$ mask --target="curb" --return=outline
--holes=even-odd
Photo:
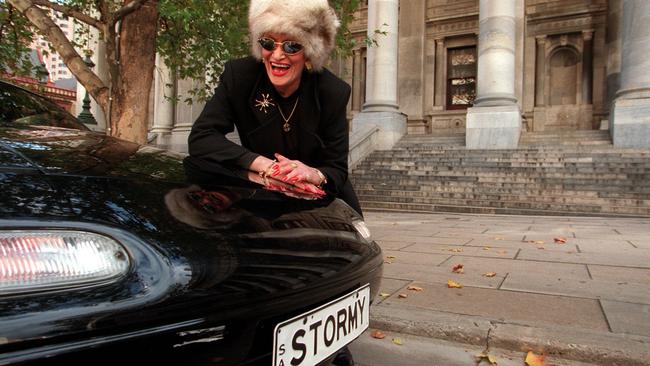
[[[421,308],[405,306],[397,308],[390,306],[379,304],[371,308],[370,327],[378,329],[476,345],[493,347],[522,352],[533,351],[540,354],[549,354],[571,360],[609,366],[650,366],[650,337],[622,334],[598,332],[553,325],[544,326],[512,323],[508,323],[501,320],[492,320],[476,316],[439,312]]]

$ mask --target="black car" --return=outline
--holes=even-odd
[[[67,364],[256,365],[352,364],[345,346],[368,326],[369,306],[377,291],[383,263],[380,249],[371,238],[361,216],[339,199],[315,197],[280,183],[263,186],[255,182],[256,175],[211,165],[149,146],[142,146],[93,132],[51,102],[21,88],[1,82],[0,95],[0,364]]]

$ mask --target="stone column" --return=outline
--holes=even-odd
[[[650,148],[650,56],[650,26],[650,1],[644,0],[628,0],[623,2],[621,68],[620,89],[618,90],[611,115],[611,131],[614,145],[619,147]]]
[[[479,7],[479,29],[477,91],[477,97],[473,107],[468,109],[467,120],[466,145],[467,149],[500,149],[517,148],[521,129],[521,114],[515,93],[516,0],[480,0]]]
[[[172,72],[166,64],[160,54],[156,54],[154,73],[154,99],[153,124],[149,134],[154,135],[156,144],[161,145],[165,145],[168,141],[170,135],[174,125],[174,103],[171,98],[175,98],[174,76]]]
[[[535,106],[541,106],[545,105],[545,96],[544,94],[546,58],[546,35],[536,36],[536,54],[535,58],[536,62],[535,93]]]
[[[582,73],[582,104],[592,104],[593,94],[593,30],[587,30],[582,32],[583,36],[583,60],[582,64],[583,68]]]
[[[362,102],[363,90],[361,90],[362,84],[362,74],[361,76],[362,68],[362,51],[359,49],[353,51],[353,73],[352,98],[352,110],[356,112],[360,111]]]
[[[435,68],[435,95],[434,104],[438,109],[443,110],[445,103],[445,78],[446,62],[445,53],[444,38],[440,38],[435,40],[436,45]]]
[[[366,100],[361,113],[357,114],[353,120],[353,134],[360,133],[369,128],[379,128],[378,149],[390,149],[406,132],[406,116],[399,112],[397,103],[398,43],[398,24],[399,0],[368,0],[368,36],[376,40],[377,44],[367,49],[366,86]],[[387,33],[384,35],[375,33],[375,29]]]

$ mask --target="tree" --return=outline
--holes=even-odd
[[[14,19],[13,26],[27,35],[26,26],[30,26],[46,38],[74,75],[103,110],[108,122],[107,133],[120,138],[140,143],[146,142],[150,90],[152,85],[156,51],[162,55],[171,69],[176,71],[181,78],[216,80],[226,60],[247,54],[249,47],[247,36],[247,15],[248,1],[240,0],[5,0],[0,0],[7,12]],[[84,63],[82,57],[52,19],[50,9],[74,19],[85,27],[95,28],[106,45],[106,60],[109,71],[109,80],[105,83]],[[346,37],[353,12],[358,6],[359,0],[331,0],[332,4],[343,21],[338,44],[342,50],[353,46]],[[207,86],[193,91],[194,95],[200,99],[206,99],[212,90]],[[14,10],[19,11],[24,18],[18,19]],[[4,25],[0,17],[0,27]],[[0,38],[0,47],[4,44]]]
[[[16,9],[4,2],[0,2],[0,56],[0,72],[9,72],[27,75],[31,74],[33,66],[30,59],[28,46],[32,39],[32,33],[29,31],[27,21]]]

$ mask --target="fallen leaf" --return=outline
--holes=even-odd
[[[399,338],[394,338],[393,337],[392,342],[397,345],[402,345],[403,343],[401,339]]]
[[[502,237],[494,237],[494,240],[504,240],[504,238]]]
[[[497,362],[496,357],[493,356],[485,352],[482,352],[482,353],[475,355],[475,356],[477,363],[479,363],[485,360],[486,361],[493,365],[497,365]]]
[[[452,267],[452,272],[460,274],[463,274],[464,272],[464,268],[463,264],[457,264]]]
[[[423,288],[416,286],[411,285],[406,288],[409,290],[419,292],[423,291]]]
[[[554,237],[554,242],[558,244],[565,244],[567,241],[567,239],[563,237],[556,237],[555,239]]]
[[[537,247],[537,249],[541,250],[545,250],[545,247]]]
[[[398,295],[398,298],[407,298],[408,296],[407,294],[401,293]]]
[[[533,242],[536,244],[542,244],[546,243],[542,240],[538,240]]]
[[[464,287],[460,284],[452,280],[448,280],[447,286],[449,287],[447,288],[461,288]]]
[[[390,295],[389,293],[381,292],[383,293],[378,294],[383,298],[389,297]]]
[[[459,248],[452,248],[454,249],[449,249],[449,251],[454,252],[463,252],[463,249]]]
[[[378,339],[384,339],[386,335],[381,331],[377,330],[376,330],[371,333],[371,337]]]
[[[388,260],[384,260],[384,263],[387,264],[392,264],[393,262]]]
[[[526,357],[525,362],[527,366],[555,366],[544,362],[544,360],[545,356],[541,355],[537,355],[531,351],[529,351]]]
[[[487,246],[483,248],[483,250],[487,250],[486,251],[491,249],[491,247]]]
[[[389,256],[385,256],[387,257],[385,258],[389,260],[396,259],[396,257],[391,255],[387,255]]]
[[[495,277],[497,273],[495,272],[486,272],[488,273],[484,273],[483,276],[488,277]]]

